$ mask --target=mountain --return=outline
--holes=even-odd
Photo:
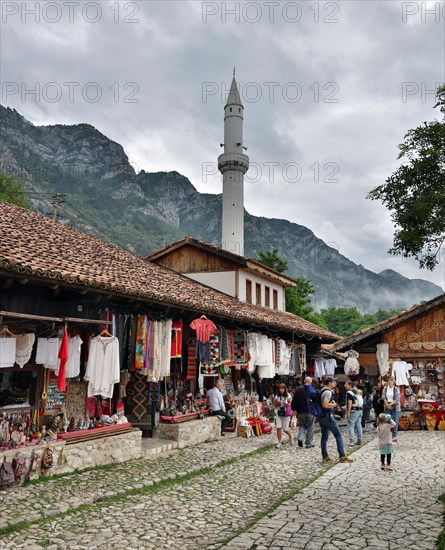
[[[60,220],[122,246],[143,257],[157,249],[188,235],[219,245],[221,229],[221,195],[199,193],[189,180],[177,172],[135,173],[122,146],[112,141],[88,124],[35,126],[14,110],[0,106],[0,166],[3,172],[10,173],[22,182],[28,192],[33,209],[47,215],[53,213],[55,206]],[[442,288],[423,280],[410,280],[391,270],[386,270],[378,274],[354,263],[318,238],[308,228],[288,221],[254,216],[245,212],[245,251],[247,256],[254,257],[258,252],[277,248],[289,264],[288,274],[295,276],[303,275],[312,281],[317,290],[314,302],[315,308],[357,306],[363,313],[381,309],[405,308],[443,293]],[[54,193],[65,194],[64,202],[50,199]]]

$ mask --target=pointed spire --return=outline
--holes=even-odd
[[[238,105],[242,107],[243,107],[238,89],[235,77],[235,66],[233,72],[233,77],[230,90],[226,104],[226,106],[231,105]]]

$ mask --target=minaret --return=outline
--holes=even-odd
[[[224,153],[218,157],[218,168],[223,177],[222,238],[221,248],[244,256],[244,175],[249,167],[249,157],[243,153],[243,114],[244,108],[241,101],[235,77],[235,68],[232,82],[226,105],[224,109]]]

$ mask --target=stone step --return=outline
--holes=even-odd
[[[142,438],[142,457],[146,458],[152,456],[167,452],[178,448],[178,442],[170,440],[157,438]]]

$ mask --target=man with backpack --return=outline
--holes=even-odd
[[[303,443],[305,439],[306,448],[310,448],[314,447],[313,441],[314,429],[314,424],[315,420],[314,415],[309,412],[310,401],[310,397],[315,391],[312,385],[312,377],[306,377],[303,386],[298,387],[294,394],[291,405],[292,411],[296,413],[297,415],[299,427],[298,442],[298,447],[303,447]]]
[[[336,440],[337,448],[341,463],[347,463],[355,461],[345,454],[342,434],[334,417],[334,413],[337,405],[333,398],[333,391],[337,384],[336,379],[328,375],[324,380],[322,389],[317,391],[313,396],[310,409],[313,411],[318,420],[321,430],[321,442],[322,460],[326,463],[334,460],[328,455],[327,444],[330,432],[333,434]]]

